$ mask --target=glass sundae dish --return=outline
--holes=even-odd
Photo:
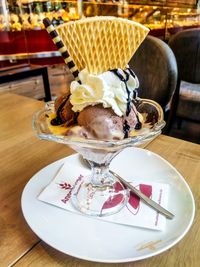
[[[129,195],[129,191],[114,175],[109,172],[109,166],[112,159],[126,147],[138,146],[153,139],[160,134],[164,124],[162,108],[155,102],[148,99],[138,99],[136,91],[139,85],[138,79],[132,70],[127,67],[130,58],[148,33],[148,29],[141,25],[127,20],[109,17],[96,17],[60,25],[57,29],[66,47],[78,69],[78,74],[70,86],[70,92],[58,97],[54,102],[47,103],[44,109],[35,114],[33,121],[34,128],[39,138],[64,144],[69,146],[76,151],[90,164],[91,174],[87,176],[80,176],[74,184],[71,196],[72,203],[76,209],[85,214],[95,216],[104,216],[116,213],[126,205]],[[109,58],[109,51],[111,46],[122,47],[118,49]],[[117,33],[123,38],[122,44],[119,38],[111,38],[112,34]],[[75,53],[71,50],[74,43],[79,52]],[[133,44],[130,43],[129,38],[135,38]],[[80,55],[80,46],[85,48]],[[103,42],[103,46],[98,44]]]

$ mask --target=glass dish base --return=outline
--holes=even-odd
[[[78,180],[74,186],[71,197],[71,201],[74,207],[82,213],[92,216],[99,216],[99,217],[111,215],[116,213],[120,211],[127,203],[129,195],[129,190],[125,188],[123,184],[118,180],[110,174],[109,175],[110,177],[106,180],[104,180],[99,184],[92,183],[92,177],[90,176],[82,177]]]

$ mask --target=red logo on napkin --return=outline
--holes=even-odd
[[[140,198],[132,192],[131,191],[130,196],[127,207],[131,213],[132,212],[133,214],[137,214],[139,210],[140,202]],[[139,190],[148,197],[150,198],[152,195],[152,186],[144,184],[140,184],[137,186],[135,187],[139,187]],[[131,208],[130,210],[129,206],[131,206]],[[133,207],[134,210],[132,210]]]
[[[123,195],[119,193],[119,194],[116,193],[121,192],[119,191],[123,190],[123,188],[119,182],[118,182],[114,184],[115,195],[113,197],[109,197],[109,198],[104,204],[102,208],[103,209],[107,209],[112,208],[119,204],[119,203],[123,201]]]
[[[71,189],[71,185],[69,183],[63,182],[65,183],[60,183],[59,185],[61,189],[65,189],[66,190]]]
[[[109,197],[109,198],[104,204],[102,208],[103,209],[113,208],[121,202],[123,201],[123,195],[119,192],[124,189],[123,188],[120,183],[116,182],[114,186],[115,190],[115,194],[113,197]],[[130,192],[130,195],[128,203],[134,210],[138,210],[137,211],[133,213],[135,214],[138,212],[140,203],[140,198],[132,192]],[[136,187],[139,187],[139,190],[148,197],[150,198],[152,195],[152,186],[144,184],[140,184]],[[130,212],[132,212],[131,209]]]

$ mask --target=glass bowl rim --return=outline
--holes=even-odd
[[[134,136],[131,136],[127,138],[125,138],[121,140],[107,140],[89,139],[78,137],[74,137],[62,135],[54,135],[56,134],[42,132],[37,126],[38,118],[43,115],[54,112],[53,109],[52,111],[54,101],[51,101],[46,103],[45,108],[42,109],[36,112],[33,116],[33,128],[39,138],[42,139],[53,141],[60,143],[71,145],[77,145],[85,147],[91,147],[101,149],[119,147],[123,147],[140,145],[155,138],[156,137],[161,134],[161,130],[163,129],[166,124],[164,120],[162,120],[156,123],[152,128],[148,128],[148,132]]]

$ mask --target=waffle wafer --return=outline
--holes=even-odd
[[[59,25],[56,29],[61,39],[65,45],[71,57],[80,72],[83,68],[87,68],[90,73],[97,74],[113,69],[120,68],[125,69],[128,63],[148,33],[149,29],[138,23],[125,19],[113,17],[108,17],[97,17],[85,18],[77,21],[73,21]]]

